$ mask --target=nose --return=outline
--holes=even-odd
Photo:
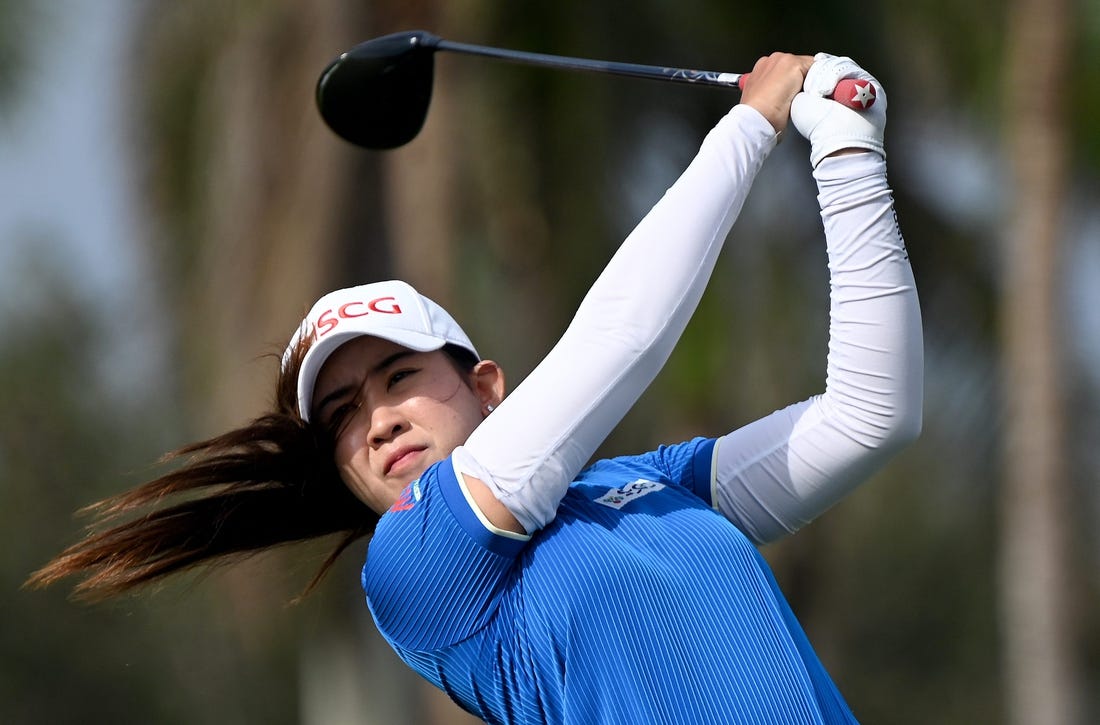
[[[385,405],[376,407],[372,410],[369,435],[371,444],[376,447],[392,440],[406,429],[407,423],[396,406]]]

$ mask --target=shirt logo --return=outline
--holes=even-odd
[[[619,510],[629,503],[643,496],[665,488],[665,484],[643,479],[638,479],[618,489],[613,489],[595,500],[595,502]]]
[[[420,479],[417,479],[404,489],[389,510],[391,512],[397,512],[411,510],[420,499],[421,497]]]

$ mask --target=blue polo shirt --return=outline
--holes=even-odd
[[[526,541],[497,535],[486,528],[471,507],[448,460],[431,467],[378,522],[363,571],[363,585],[372,614],[382,634],[405,662],[470,712],[490,723],[855,723],[855,718],[818,660],[756,547],[734,526],[710,507],[710,474],[714,440],[701,438],[641,455],[603,460],[583,471],[571,485],[551,523]]]

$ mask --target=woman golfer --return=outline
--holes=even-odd
[[[922,386],[922,344],[917,294],[886,179],[883,148],[886,96],[861,113],[824,98],[842,77],[875,80],[847,58],[777,54],[757,61],[739,103],[709,132],[693,162],[618,249],[553,350],[507,398],[502,368],[482,357],[449,313],[402,282],[380,282],[332,292],[316,302],[288,347],[280,372],[276,408],[247,427],[186,448],[182,468],[100,505],[108,518],[154,503],[159,507],[76,544],[31,579],[41,585],[74,572],[85,576],[77,591],[106,597],[195,564],[296,540],[343,532],[340,550],[358,536],[371,535],[361,580],[378,628],[402,659],[468,711],[491,723],[851,723],[854,716],[817,658],[756,547],[799,529],[847,493],[920,433]],[[587,465],[589,458],[662,368],[703,292],[722,245],[759,169],[790,121],[809,140],[827,244],[831,305],[825,392],[720,437],[704,437]],[[161,506],[165,496],[183,492],[186,499]]]

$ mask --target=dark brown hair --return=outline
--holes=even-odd
[[[311,592],[351,542],[371,533],[379,517],[345,488],[334,465],[331,435],[301,419],[297,404],[297,374],[309,341],[293,351],[277,377],[274,409],[241,428],[186,446],[163,457],[162,463],[182,463],[179,468],[130,490],[87,507],[81,512],[95,516],[84,539],[69,547],[29,578],[25,586],[42,588],[71,575],[84,575],[74,588],[74,596],[89,600],[106,599],[200,564],[227,563],[279,545],[339,534],[337,545],[303,593]],[[477,360],[467,351],[449,344],[443,350],[460,371],[470,371]]]

